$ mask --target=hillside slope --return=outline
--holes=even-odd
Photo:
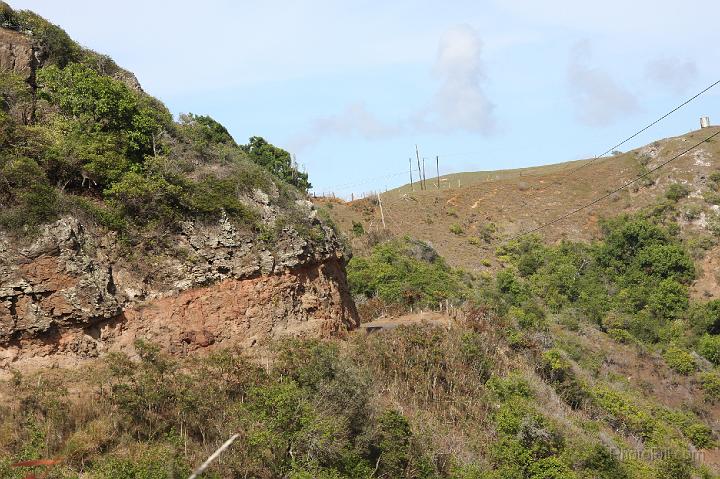
[[[480,173],[474,179],[470,173],[463,174],[465,186],[437,190],[429,181],[427,191],[409,191],[407,186],[381,194],[387,231],[391,235],[406,235],[429,242],[453,266],[476,272],[496,269],[499,264],[495,253],[496,248],[509,238],[548,222],[605,194],[684,150],[694,143],[718,131],[715,127],[659,141],[623,154],[598,160],[586,167],[577,169],[582,163],[575,162],[532,169],[503,171],[495,175]],[[711,236],[720,202],[711,187],[709,176],[720,168],[720,142],[716,140],[707,143],[651,175],[647,181],[642,181],[595,205],[538,232],[548,241],[585,240],[598,237],[600,219],[650,208],[658,208],[679,221],[683,235],[694,238]],[[367,232],[380,232],[382,228],[380,210],[374,197],[347,203],[321,199],[343,231],[347,232],[355,249],[362,252],[367,238],[352,233],[354,222]],[[698,282],[699,293],[716,297],[719,293],[717,282],[704,275]],[[689,194],[676,202],[667,200],[665,193],[675,183],[686,186]],[[720,249],[713,247],[703,261],[709,274],[720,255]]]

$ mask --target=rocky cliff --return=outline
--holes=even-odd
[[[323,242],[309,242],[289,227],[270,248],[251,234],[239,231],[228,220],[213,224],[185,223],[182,231],[172,238],[175,247],[169,255],[129,261],[112,234],[84,224],[74,217],[65,217],[45,227],[32,242],[24,242],[0,232],[0,367],[56,364],[67,365],[111,351],[125,351],[133,355],[134,340],[142,338],[158,344],[173,353],[183,354],[197,350],[235,345],[250,348],[262,348],[271,340],[287,335],[324,337],[343,334],[358,325],[358,317],[345,280],[345,253],[332,229],[315,220],[325,233]],[[301,205],[309,216],[315,216],[310,203]]]
[[[70,364],[111,351],[133,352],[136,339],[146,339],[176,354],[233,345],[261,350],[271,340],[287,335],[314,336],[341,335],[358,325],[357,313],[348,291],[344,268],[348,258],[340,239],[304,196],[296,175],[279,176],[293,168],[289,153],[264,141],[251,145],[238,145],[223,126],[206,116],[185,115],[178,123],[160,102],[144,93],[134,75],[119,67],[111,58],[80,47],[61,29],[29,11],[15,12],[0,0],[0,101],[0,368],[28,365]]]
[[[18,32],[5,28],[0,28],[0,71],[9,71],[20,75],[25,79],[30,82],[34,80],[33,76],[38,61],[36,57],[36,51],[33,45],[31,38]]]

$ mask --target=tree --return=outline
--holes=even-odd
[[[242,148],[248,155],[252,161],[262,166],[279,178],[305,191],[306,191],[312,186],[309,182],[307,173],[298,171],[297,166],[293,164],[290,153],[285,150],[268,143],[263,137],[250,137],[248,144],[242,146]]]
[[[121,134],[124,141],[127,155],[140,163],[143,159],[144,155],[154,153],[154,137],[163,127],[171,122],[171,115],[156,102],[131,89],[122,82],[102,75],[90,68],[80,64],[73,63],[63,69],[53,66],[43,68],[38,74],[38,80],[42,87],[40,96],[58,107],[66,118],[78,121],[86,131]]]

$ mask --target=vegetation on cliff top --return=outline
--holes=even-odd
[[[258,228],[258,215],[249,199],[256,188],[272,193],[270,199],[284,209],[292,209],[296,199],[310,186],[305,173],[297,171],[288,152],[254,136],[247,145],[237,145],[224,127],[208,116],[182,115],[177,123],[165,106],[127,82],[127,75],[108,58],[82,48],[70,39],[62,29],[27,11],[15,12],[3,4],[2,17],[4,26],[30,33],[44,60],[31,85],[9,71],[0,74],[0,226],[20,231],[47,222],[68,211],[84,214],[108,228],[123,232],[133,231],[135,237],[170,230],[182,219],[217,219],[222,215],[251,228]]]

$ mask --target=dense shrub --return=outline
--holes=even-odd
[[[668,188],[665,193],[665,197],[670,200],[676,202],[685,197],[689,194],[690,190],[686,185],[679,183],[672,183]]]
[[[89,68],[75,62],[62,69],[52,66],[44,68],[38,73],[38,82],[42,85],[41,96],[52,104],[57,106],[66,117],[78,120],[86,130],[119,134],[126,149],[126,154],[137,161],[142,161],[144,155],[153,153],[153,139],[160,131],[161,127],[166,126],[171,122],[170,114],[164,109],[159,109],[146,97],[132,90],[122,82],[100,74]]]
[[[446,300],[457,300],[466,296],[468,292],[462,273],[451,268],[427,244],[408,238],[386,242],[376,246],[368,257],[354,257],[348,265],[348,280],[353,293],[363,295],[369,298],[378,297],[390,303],[399,303],[409,306],[435,306]]]
[[[720,300],[713,300],[706,303],[693,305],[690,312],[690,323],[694,333],[700,335],[707,333],[715,335],[720,334]]]
[[[52,220],[57,216],[59,208],[57,193],[47,182],[43,171],[34,160],[22,157],[6,157],[0,156],[0,226],[16,229],[26,226],[37,225]]]
[[[712,335],[706,334],[700,338],[698,345],[698,352],[715,365],[720,365],[720,335]]]
[[[605,330],[613,330],[615,334],[631,334],[639,339],[652,342],[659,340],[660,331],[668,321],[684,317],[689,307],[687,284],[695,277],[695,268],[692,260],[684,247],[675,241],[667,229],[643,217],[624,216],[603,222],[604,241],[589,245],[564,242],[554,246],[545,246],[535,237],[523,238],[505,245],[499,253],[510,259],[527,283],[512,284],[509,277],[497,276],[506,284],[503,289],[519,292],[527,287],[545,303],[550,310],[557,312],[569,307],[576,308],[598,323],[608,318],[608,314],[626,317],[622,324],[605,326]]]
[[[701,374],[700,379],[700,383],[703,390],[706,398],[711,402],[715,402],[720,401],[720,375],[716,372],[706,372]]]
[[[10,22],[19,29],[25,31],[30,31],[42,47],[47,57],[46,61],[62,68],[71,62],[78,61],[82,58],[83,50],[69,36],[63,29],[49,22],[31,11],[23,10],[21,11],[16,11]]]
[[[665,351],[664,358],[669,367],[679,373],[686,375],[694,372],[697,368],[695,360],[691,353],[674,346],[672,346]]]

